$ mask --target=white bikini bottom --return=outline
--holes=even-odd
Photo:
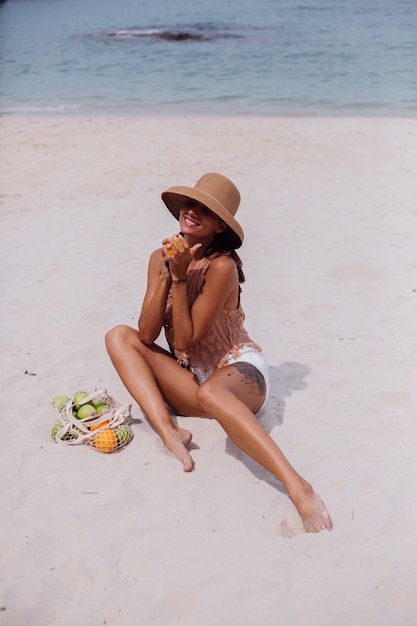
[[[265,385],[266,389],[264,402],[257,414],[259,414],[264,408],[268,398],[270,386],[269,379],[268,364],[262,352],[251,346],[246,345],[239,349],[238,356],[229,355],[227,364],[232,365],[238,362],[244,362],[253,365],[262,375],[265,381]],[[192,370],[197,377],[201,386],[213,372],[203,372],[197,367],[193,367]]]

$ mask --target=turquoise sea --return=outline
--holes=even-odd
[[[417,114],[417,0],[73,0],[7,0],[0,3],[0,112],[4,114],[61,112],[152,113],[335,115],[398,115],[413,116]]]

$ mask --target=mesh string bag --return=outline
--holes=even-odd
[[[107,390],[103,388],[90,393],[84,392],[81,400],[77,400],[75,393],[72,397],[66,396],[56,396],[52,402],[58,420],[52,430],[52,437],[57,444],[64,445],[76,445],[85,444],[97,451],[104,453],[110,453],[126,446],[133,438],[133,432],[130,425],[132,420],[131,415],[131,405],[121,405],[108,394]],[[81,407],[85,407],[82,418],[76,416]],[[101,409],[96,409],[97,405]]]

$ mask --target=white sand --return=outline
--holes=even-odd
[[[414,626],[417,613],[417,396],[416,392],[417,224],[417,119],[152,118],[7,118],[1,119],[2,406],[0,623],[9,626],[142,625],[243,626]],[[300,520],[277,482],[237,450],[214,421],[182,418],[182,424],[193,431],[196,471],[189,475],[163,449],[137,405],[133,406],[135,440],[120,454],[102,455],[86,447],[60,447],[49,436],[55,418],[49,403],[55,394],[104,386],[123,404],[131,401],[108,360],[103,343],[104,332],[117,323],[135,324],[144,290],[147,256],[176,225],[160,200],[160,191],[173,184],[193,184],[205,171],[219,171],[234,179],[244,198],[238,215],[247,235],[242,251],[247,277],[243,295],[249,333],[262,345],[272,369],[272,395],[263,423],[299,471],[312,483],[329,507],[335,530],[314,535],[299,534]]]

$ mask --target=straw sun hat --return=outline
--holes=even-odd
[[[234,184],[226,177],[217,173],[205,173],[198,181],[194,187],[180,186],[171,187],[162,193],[162,199],[167,207],[177,220],[178,219],[180,210],[187,198],[195,200],[208,208],[225,222],[229,228],[227,229],[232,239],[233,248],[241,247],[244,237],[243,229],[234,217],[240,202],[240,193]]]

